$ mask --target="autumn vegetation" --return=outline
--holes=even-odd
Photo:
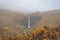
[[[60,39],[60,26],[50,29],[49,27],[45,25],[46,26],[40,27],[38,27],[32,30],[33,29],[27,29],[29,30],[25,33],[24,31],[20,31],[22,32],[15,34],[11,34],[13,33],[9,32],[10,33],[9,35],[7,31],[6,35],[5,33],[1,35],[0,36],[0,40],[60,40],[59,37]]]

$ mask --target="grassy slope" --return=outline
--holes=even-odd
[[[37,24],[41,25],[45,25],[46,24],[50,26],[50,27],[53,26],[54,27],[60,24],[60,10],[53,10],[45,12],[41,12],[37,13],[31,15],[35,15],[40,16],[42,17],[40,21],[34,25],[39,25]]]

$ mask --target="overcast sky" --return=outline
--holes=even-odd
[[[13,10],[18,10],[18,11],[20,10],[23,11],[21,10],[26,11],[45,11],[55,9],[60,9],[60,0],[0,0],[0,9]]]

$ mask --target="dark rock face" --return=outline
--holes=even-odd
[[[33,25],[41,20],[41,16],[30,16],[30,26],[34,26]],[[18,20],[17,23],[20,24],[24,25],[26,28],[28,25],[28,18],[27,17],[25,18],[21,19],[23,20]]]

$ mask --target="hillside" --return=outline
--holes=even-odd
[[[18,33],[24,29],[23,25],[18,25],[20,24],[16,23],[16,20],[20,20],[25,17],[25,15],[21,13],[17,12],[10,11],[4,10],[0,10],[0,33],[2,37],[3,33],[5,35],[7,35],[7,32],[9,34],[10,33],[11,34],[12,32],[12,35]]]
[[[21,13],[17,12],[10,11],[4,10],[0,10],[0,40],[42,40],[46,39],[55,40],[59,39],[60,40],[59,37],[60,39],[60,10],[52,10],[44,12],[35,12],[31,14],[25,15]],[[30,24],[31,28],[28,28],[28,18],[27,20],[28,16],[30,16]],[[51,28],[53,29],[50,29]]]
[[[27,19],[29,15],[30,17],[30,24],[31,28],[35,28],[37,25],[37,27],[40,26],[40,27],[46,25],[48,25],[51,29],[53,25],[53,27],[55,27],[59,25],[60,25],[60,10],[58,9],[56,10],[51,10],[44,12],[36,12],[26,15],[23,14],[19,12],[10,11],[4,10],[0,10],[0,27],[4,29],[2,30],[5,30],[5,26],[9,26],[7,28],[9,27],[12,31],[13,29],[13,31],[18,29],[20,32],[20,28],[22,28],[22,30],[25,30],[23,29],[28,27],[28,19]],[[17,26],[18,26],[18,27],[17,28]]]
[[[51,26],[56,27],[58,25],[60,25],[60,10],[49,10],[51,11],[41,12],[37,12],[33,14],[30,15],[34,16],[32,15],[40,16],[41,18],[42,19],[35,24],[36,25],[44,26],[46,24],[51,27]],[[35,19],[36,19],[36,18],[35,17]]]

